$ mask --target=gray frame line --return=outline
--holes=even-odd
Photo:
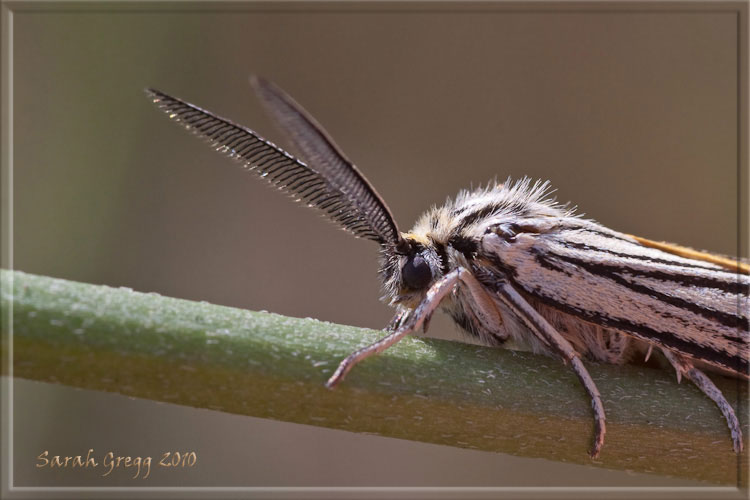
[[[0,84],[2,115],[0,122],[0,170],[2,213],[0,217],[0,265],[5,269],[13,269],[13,12],[139,12],[146,13],[169,12],[308,12],[322,13],[417,12],[456,13],[485,11],[523,13],[686,13],[735,12],[737,16],[737,206],[738,256],[746,256],[750,248],[750,232],[747,226],[748,193],[750,189],[747,140],[748,110],[748,1],[677,0],[669,1],[555,1],[527,2],[497,0],[460,2],[453,0],[411,1],[407,2],[330,0],[318,2],[288,0],[270,1],[263,0],[203,2],[123,1],[16,0],[2,3],[0,7],[2,31],[2,52],[0,56]],[[102,492],[113,498],[123,498],[152,496],[201,498],[210,492],[217,498],[232,498],[246,494],[275,498],[349,498],[353,496],[375,498],[383,494],[396,498],[454,498],[458,493],[467,498],[493,498],[504,493],[515,498],[558,498],[563,497],[600,498],[603,493],[616,498],[628,498],[634,495],[655,494],[660,498],[704,498],[707,493],[717,498],[746,498],[746,492],[730,487],[593,487],[417,487],[70,487],[13,487],[13,414],[10,410],[13,399],[12,301],[3,316],[2,367],[0,410],[0,438],[5,445],[0,450],[0,492],[18,498],[36,498],[36,494],[61,493],[67,497],[99,498]],[[738,458],[738,478],[742,477],[741,462]]]

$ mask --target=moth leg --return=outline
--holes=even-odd
[[[471,296],[473,305],[475,303],[477,307],[472,309],[478,321],[488,330],[493,330],[503,323],[503,318],[492,299],[488,291],[472,273],[467,271],[460,274],[460,279],[465,288]]]
[[[684,375],[690,380],[706,395],[716,403],[727,422],[732,437],[734,452],[741,453],[743,449],[743,445],[742,434],[739,422],[732,407],[721,392],[704,372],[694,367],[691,361],[683,356],[678,355],[662,348],[663,354],[676,370],[679,383],[682,375]]]
[[[459,268],[447,274],[432,285],[426,293],[425,297],[411,314],[407,314],[405,318],[396,316],[391,324],[396,326],[396,322],[400,323],[393,332],[370,345],[356,351],[343,360],[325,385],[329,388],[333,388],[341,381],[354,365],[372,355],[383,351],[400,340],[407,335],[418,330],[439,305],[446,295],[452,292],[462,273],[468,273],[463,269]]]
[[[589,453],[592,458],[598,457],[604,442],[604,437],[606,432],[605,419],[605,414],[599,391],[582,362],[578,354],[567,340],[555,330],[553,326],[530,305],[509,283],[505,282],[498,287],[499,296],[503,301],[534,334],[551,347],[566,361],[570,361],[572,368],[592,400],[592,408],[594,413],[595,433],[593,446]]]
[[[405,322],[405,321],[409,315],[409,310],[405,308],[401,308],[399,305],[397,312],[384,329],[386,331],[393,331],[397,329],[401,324]]]

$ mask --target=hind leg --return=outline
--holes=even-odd
[[[663,353],[675,369],[677,373],[678,383],[679,383],[683,374],[690,380],[705,394],[716,403],[724,416],[727,422],[731,435],[735,452],[740,453],[743,448],[742,434],[738,420],[732,407],[721,392],[704,372],[694,367],[691,360],[662,348]]]

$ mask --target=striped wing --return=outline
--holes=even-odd
[[[601,326],[615,329],[738,374],[748,374],[748,294],[750,290],[750,276],[719,264],[682,256],[643,244],[630,236],[609,230],[595,223],[579,219],[568,219],[567,223],[548,233],[523,235],[512,245],[502,245],[498,238],[498,246],[492,251],[499,267],[503,268],[519,289],[559,311]]]

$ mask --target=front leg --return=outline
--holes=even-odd
[[[372,355],[383,351],[400,340],[405,336],[418,330],[421,326],[426,333],[431,316],[446,296],[454,290],[457,284],[461,282],[471,296],[474,303],[478,305],[478,314],[482,323],[499,325],[502,321],[502,317],[488,296],[487,292],[472,274],[464,268],[459,267],[435,282],[427,291],[424,298],[414,310],[405,309],[398,311],[385,330],[393,332],[378,341],[355,352],[343,360],[325,385],[329,388],[334,388],[357,363]]]
[[[397,315],[391,323],[396,328],[393,332],[370,345],[356,351],[343,360],[325,385],[329,388],[335,387],[356,364],[373,354],[380,353],[406,336],[418,330],[424,324],[446,296],[452,291],[462,275],[467,273],[466,269],[458,268],[441,278],[428,289],[424,298],[413,312],[406,313],[406,317]]]
[[[384,329],[386,331],[390,332],[394,331],[400,327],[404,323],[408,317],[411,311],[409,309],[398,306],[397,312]]]

